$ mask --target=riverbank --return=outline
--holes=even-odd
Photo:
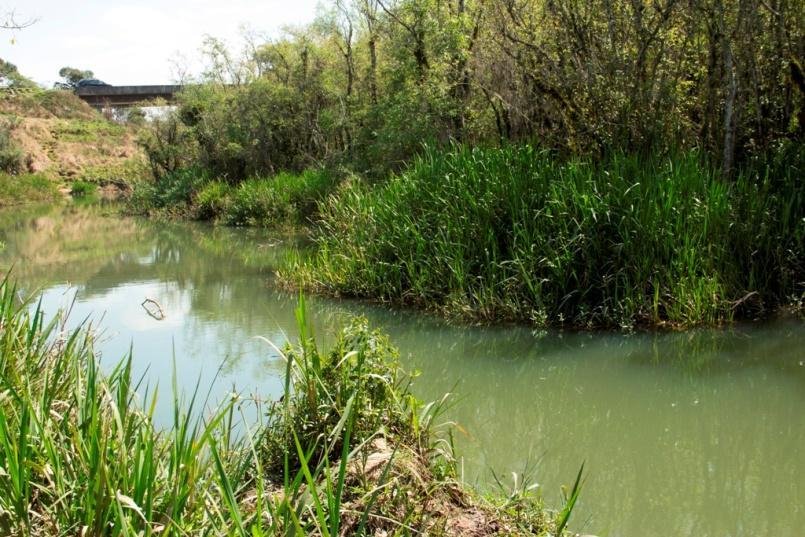
[[[97,193],[104,197],[113,197],[130,189],[130,184],[147,172],[142,153],[136,142],[140,126],[132,123],[113,121],[99,113],[69,91],[55,90],[27,89],[2,92],[0,99],[0,204],[13,205],[59,199],[59,192],[63,195],[72,194],[83,197]]]
[[[805,460],[791,456],[805,440],[805,423],[798,419],[805,376],[801,350],[805,346],[805,323],[796,319],[732,324],[721,328],[683,331],[605,331],[539,330],[515,324],[483,326],[446,322],[434,315],[359,301],[307,296],[307,309],[322,349],[327,349],[352,316],[364,315],[397,346],[404,371],[420,371],[410,389],[419,400],[433,401],[453,392],[444,419],[456,423],[455,442],[462,480],[489,494],[511,494],[515,471],[519,490],[538,484],[547,506],[562,506],[561,486],[571,484],[583,460],[587,479],[570,526],[579,533],[661,536],[683,534],[694,525],[710,536],[740,533],[787,535],[805,524],[802,511],[769,511],[768,504],[805,504],[805,480],[786,477],[805,475]],[[199,382],[211,402],[226,401],[233,390],[276,401],[283,393],[284,361],[258,334],[280,344],[297,334],[294,318],[297,295],[277,286],[273,273],[295,244],[272,230],[103,215],[102,207],[63,205],[45,210],[4,210],[0,266],[13,268],[22,290],[41,290],[43,310],[50,314],[72,305],[70,329],[86,318],[101,330],[94,344],[106,371],[133,346],[132,377],[160,383],[160,397],[153,415],[158,429],[172,425],[171,376],[175,357],[179,391],[190,394]],[[146,296],[159,301],[167,317],[161,322],[149,317],[140,305]]]
[[[565,326],[582,328],[689,327],[771,316],[782,309],[802,309],[805,288],[805,194],[801,178],[805,170],[802,152],[793,148],[764,163],[747,166],[732,178],[725,178],[697,151],[648,158],[617,154],[597,163],[587,159],[561,159],[550,153],[525,145],[494,148],[455,146],[448,150],[429,149],[404,171],[376,184],[356,177],[339,181],[323,170],[246,180],[234,187],[190,170],[176,172],[135,191],[136,206],[235,225],[309,226],[315,241],[312,251],[292,258],[280,272],[285,285],[339,296],[356,297],[431,310],[458,319],[480,322],[520,322],[540,326]]]
[[[55,202],[63,197],[55,183],[48,178],[38,174],[11,175],[6,173],[0,173],[0,207],[28,204],[47,203]]]
[[[313,218],[318,214],[319,204],[334,191],[340,181],[336,173],[322,169],[312,169],[299,173],[281,173],[272,177],[254,177],[234,184],[218,179],[212,179],[207,173],[192,168],[174,171],[155,181],[142,181],[135,183],[133,195],[128,202],[129,212],[153,217],[204,220],[231,226],[247,226],[277,228],[296,228],[313,225]]]
[[[307,289],[433,309],[454,317],[486,322],[509,321],[594,328],[649,326],[691,327],[762,317],[789,306],[801,307],[805,291],[805,168],[801,150],[782,155],[780,162],[747,168],[733,178],[725,180],[696,152],[651,158],[617,154],[598,163],[583,159],[558,160],[548,153],[524,146],[493,149],[458,147],[449,152],[428,151],[401,174],[376,187],[353,185],[323,205],[315,252],[283,271],[284,280]]]
[[[131,357],[105,373],[99,369],[90,330],[66,331],[60,318],[45,319],[39,310],[18,302],[16,289],[5,279],[0,286],[0,384],[7,396],[0,400],[0,493],[0,528],[9,533],[60,534],[78,529],[98,534],[114,531],[129,535],[144,534],[332,535],[408,531],[457,535],[506,534],[543,535],[562,533],[578,493],[578,482],[565,509],[556,514],[547,512],[538,494],[520,490],[505,499],[481,498],[460,482],[445,431],[439,431],[441,405],[423,405],[410,394],[389,341],[358,319],[345,328],[328,352],[317,348],[302,302],[297,312],[301,345],[285,348],[284,396],[275,402],[256,403],[235,395],[213,407],[195,395],[174,393],[174,419],[167,431],[157,427],[152,419],[157,396],[133,379]],[[238,424],[255,404],[264,416],[259,425],[245,428]]]

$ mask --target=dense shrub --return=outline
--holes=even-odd
[[[732,181],[722,180],[696,152],[648,160],[616,154],[599,165],[578,158],[565,163],[544,152],[526,146],[489,149],[457,147],[451,152],[428,151],[404,173],[374,189],[359,185],[348,188],[324,206],[317,254],[296,274],[333,292],[433,307],[485,320],[511,319],[595,326],[663,323],[692,324],[730,319],[737,313],[749,315],[781,304],[805,292],[805,204],[802,151],[781,168],[766,166],[747,171]]]
[[[247,180],[232,191],[231,200],[225,216],[226,222],[235,225],[277,225],[302,223],[316,210],[318,202],[326,197],[331,191],[335,183],[332,175],[323,170],[308,170],[300,174],[282,173],[272,178]]]
[[[214,220],[226,212],[230,202],[231,187],[226,183],[219,181],[212,181],[202,187],[200,191],[195,196],[195,210],[197,218],[207,220]]]
[[[244,86],[226,87],[210,84],[190,88],[181,95],[178,117],[189,130],[198,149],[198,164],[229,183],[236,183],[249,177],[272,175],[284,170],[299,171],[311,165],[324,156],[327,150],[320,136],[315,136],[316,123],[309,119],[311,103],[305,102],[305,95],[296,93],[289,88],[261,79]]]
[[[136,212],[146,213],[156,210],[164,210],[171,213],[188,213],[195,193],[209,181],[208,175],[196,169],[187,168],[176,170],[166,173],[157,180],[146,180],[136,183],[129,205]]]
[[[197,147],[189,129],[179,121],[177,117],[172,114],[165,118],[155,119],[151,124],[151,128],[144,131],[138,140],[143,149],[151,170],[151,174],[156,181],[160,181],[165,177],[178,172],[183,169],[191,168],[196,159]]]
[[[327,170],[307,170],[299,174],[281,173],[273,177],[248,179],[235,187],[221,180],[210,180],[206,173],[191,168],[178,170],[164,175],[158,180],[137,183],[130,203],[133,209],[139,212],[162,210],[208,220],[217,220],[232,225],[269,226],[295,225],[303,223],[315,213],[319,203],[331,193],[337,183],[336,176]]]
[[[96,184],[84,181],[76,181],[72,183],[70,193],[72,197],[77,198],[83,198],[91,196],[96,193],[98,188]]]
[[[133,107],[128,110],[125,115],[125,119],[128,123],[136,125],[141,125],[145,123],[147,117],[145,111],[141,108],[137,107]]]

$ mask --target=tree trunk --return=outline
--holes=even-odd
[[[731,175],[734,161],[737,125],[736,110],[735,110],[738,91],[738,82],[735,70],[734,59],[731,47],[726,37],[724,43],[724,56],[725,74],[727,78],[727,95],[725,100],[724,117],[724,136],[722,170],[724,176],[727,177]]]

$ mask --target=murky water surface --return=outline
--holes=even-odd
[[[310,298],[309,308],[320,338],[328,339],[349,315],[364,314],[400,347],[405,367],[421,371],[414,388],[421,398],[434,399],[449,391],[458,394],[448,416],[461,427],[457,436],[466,480],[492,488],[492,470],[510,487],[512,472],[524,472],[532,482],[540,483],[547,504],[558,505],[561,485],[571,483],[581,463],[586,461],[587,481],[573,523],[577,531],[616,536],[805,536],[805,323],[794,320],[674,334],[540,333],[517,327],[456,327],[414,312],[397,312],[361,303]],[[133,348],[135,366],[151,386],[159,385],[167,406],[174,362],[180,386],[190,390],[199,380],[215,400],[234,390],[270,398],[280,391],[281,359],[258,335],[280,344],[294,334],[294,296],[273,286],[273,273],[290,241],[263,231],[219,228],[188,224],[169,224],[102,216],[97,209],[53,208],[33,211],[7,210],[0,214],[0,269],[12,266],[23,292],[41,291],[43,307],[49,314],[70,306],[72,323],[90,322],[104,329],[99,347],[104,363],[113,364]],[[147,297],[159,301],[167,317],[160,322],[149,316],[140,304]]]

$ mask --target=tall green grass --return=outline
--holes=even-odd
[[[353,184],[323,206],[317,251],[311,258],[293,263],[288,277],[308,287],[341,294],[423,306],[484,321],[523,320],[541,324],[567,323],[579,326],[689,325],[727,321],[737,316],[755,316],[801,298],[805,292],[805,202],[802,151],[777,165],[756,166],[726,181],[694,152],[653,159],[617,154],[597,164],[581,159],[565,161],[528,146],[496,148],[455,147],[449,152],[428,150],[405,171],[377,188]]]
[[[299,174],[283,173],[267,178],[255,178],[244,181],[230,191],[228,203],[224,202],[224,209],[221,214],[215,216],[232,225],[280,226],[303,224],[317,209],[318,203],[329,195],[337,184],[333,175],[327,171],[310,169]],[[199,196],[201,201],[209,190],[205,189]]]
[[[203,220],[210,220],[236,226],[256,226],[273,227],[296,226],[304,224],[316,213],[319,203],[333,191],[338,183],[335,175],[327,170],[310,169],[298,174],[283,172],[271,177],[254,177],[234,185],[221,180],[212,180],[203,172],[193,169],[184,169],[167,174],[158,181],[144,181],[135,185],[130,207],[138,213],[166,212],[178,216],[188,216]]]
[[[40,174],[29,174],[11,175],[0,171],[0,207],[26,204],[54,202],[62,198],[55,182]]]
[[[285,348],[285,384],[283,397],[260,408],[262,420],[257,424],[244,419],[240,410],[251,403],[236,396],[212,407],[195,392],[181,397],[173,381],[173,421],[167,429],[155,426],[156,389],[150,390],[132,375],[131,356],[106,373],[99,370],[90,330],[65,331],[61,317],[46,321],[39,306],[19,302],[17,290],[5,279],[0,284],[0,533],[7,535],[91,535],[160,536],[215,535],[264,536],[405,534],[439,532],[450,535],[451,517],[470,507],[484,511],[491,522],[521,534],[548,534],[566,523],[567,509],[554,516],[545,511],[538,496],[531,496],[486,503],[469,493],[455,478],[455,465],[450,450],[433,441],[441,405],[423,405],[408,392],[408,382],[398,371],[395,352],[385,337],[368,329],[365,321],[357,320],[345,329],[329,352],[319,351],[302,304],[297,312],[301,344]]]

